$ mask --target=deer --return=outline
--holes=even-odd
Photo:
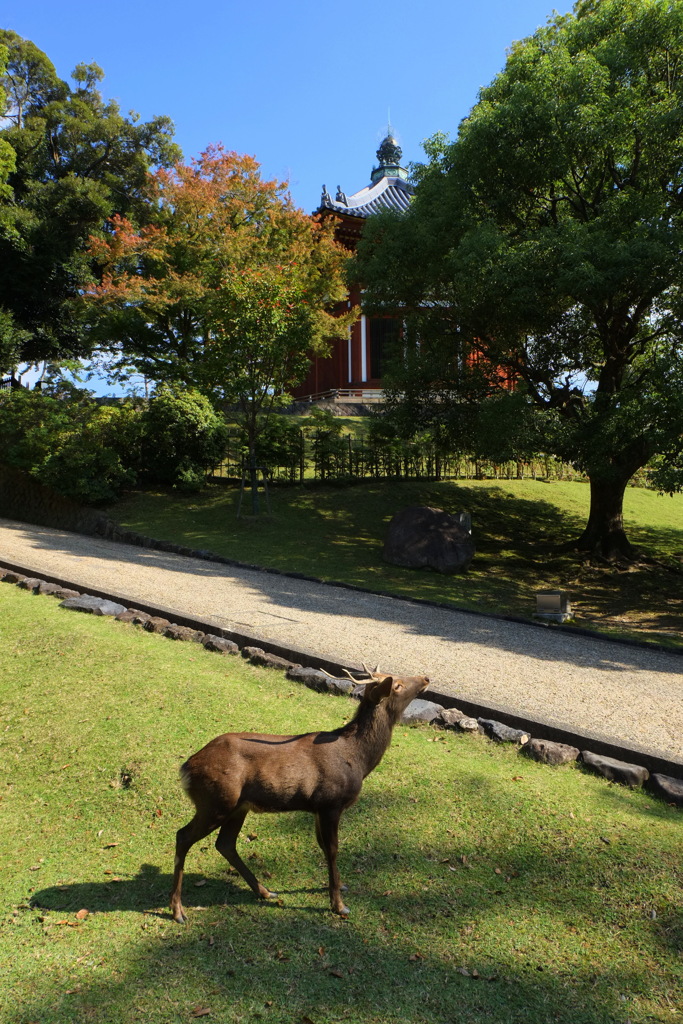
[[[180,924],[187,922],[181,896],[185,859],[192,846],[219,828],[215,848],[241,876],[257,896],[267,900],[278,896],[262,885],[237,853],[236,841],[248,813],[308,812],[314,815],[316,839],[327,861],[331,910],[345,919],[350,913],[341,896],[341,882],[337,864],[339,820],[343,812],[357,801],[364,779],[380,762],[391,741],[393,729],[410,702],[429,685],[427,676],[400,678],[374,670],[366,682],[355,716],[346,724],[334,730],[286,736],[251,733],[228,733],[218,736],[193,755],[180,768],[181,785],[194,805],[195,813],[190,822],[177,831],[173,883],[170,903],[173,919]]]

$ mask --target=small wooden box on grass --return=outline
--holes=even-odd
[[[537,605],[534,617],[548,621],[563,622],[572,617],[571,604],[567,593],[560,590],[554,590],[550,591],[541,591],[536,593],[536,601]]]

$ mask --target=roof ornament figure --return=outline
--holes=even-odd
[[[322,189],[322,194],[321,201],[322,205],[327,206],[332,206],[332,201],[331,196],[327,189],[325,184],[323,184]]]
[[[337,192],[335,198],[336,202],[343,203],[344,205],[348,205],[348,201],[345,193],[342,191],[340,186],[338,184],[337,188]]]

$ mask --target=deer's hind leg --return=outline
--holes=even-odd
[[[214,816],[208,816],[204,813],[197,812],[191,821],[177,832],[174,868],[173,888],[170,899],[170,905],[174,920],[180,923],[185,923],[187,919],[182,906],[181,895],[185,858],[191,847],[197,842],[204,838],[217,828],[219,823]]]
[[[260,883],[238,854],[236,847],[236,841],[248,812],[245,807],[237,807],[223,824],[216,840],[216,848],[240,874],[254,892],[254,893],[263,898],[271,898],[277,895],[266,888]]]

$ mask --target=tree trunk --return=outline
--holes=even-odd
[[[252,515],[258,516],[260,512],[258,490],[258,476],[257,471],[255,445],[250,442],[249,459],[249,467],[251,494]]]
[[[587,550],[611,561],[620,558],[633,559],[634,551],[625,534],[623,522],[623,498],[630,476],[622,479],[590,477],[590,507],[588,523],[576,546],[581,550]]]

